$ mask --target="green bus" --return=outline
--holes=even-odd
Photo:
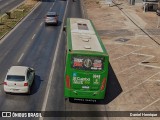
[[[64,83],[64,92],[65,98],[69,98],[71,99],[76,98],[97,99],[104,99],[106,91],[106,88],[108,73],[109,57],[107,52],[91,20],[79,18],[69,18],[67,19],[66,30],[65,28],[67,36],[66,57],[66,61]]]

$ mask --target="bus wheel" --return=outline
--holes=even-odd
[[[74,98],[69,98],[69,102],[75,102]]]
[[[65,101],[69,100],[67,99],[69,98],[65,98]]]

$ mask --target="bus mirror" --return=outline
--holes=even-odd
[[[67,32],[66,31],[66,26],[64,26],[63,29],[63,31]]]

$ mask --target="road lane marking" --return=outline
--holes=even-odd
[[[160,67],[158,66],[148,65],[140,63],[139,64],[139,65],[152,68],[159,69],[160,69]]]
[[[130,67],[120,71],[121,72],[117,72],[117,74],[120,74],[126,71],[128,71],[133,68],[137,66],[137,64],[134,65]]]
[[[121,55],[121,56],[114,59],[111,61],[114,61],[122,58],[134,53],[135,52],[137,52],[141,50],[143,48],[139,48],[139,49],[134,50],[131,52],[127,54],[123,55]]]
[[[56,47],[54,58],[53,60],[51,69],[48,82],[47,85],[45,93],[44,100],[43,102],[41,111],[45,111],[46,109],[48,99],[49,95],[50,88],[51,86],[52,78],[55,68],[56,59],[58,54],[58,51],[60,46],[60,42],[63,30],[64,22],[64,18],[65,20],[68,5],[68,0],[67,2],[64,14],[63,19],[63,20],[60,31],[58,38],[58,41]],[[39,120],[43,120],[43,117],[42,117],[40,118],[39,119]],[[56,0],[55,1],[56,3]]]
[[[147,62],[151,59],[155,57],[154,55],[151,55],[139,53],[131,53],[135,55],[139,55],[144,56],[149,58],[146,58],[146,59],[142,61],[137,64],[134,65],[119,72],[116,73],[119,74],[123,72],[131,69],[137,66],[138,65],[140,65],[146,67],[150,67],[158,69],[160,69],[160,67],[158,66],[148,65],[143,63],[143,62]],[[152,62],[151,61],[151,63],[152,63]]]
[[[34,39],[36,35],[35,33],[32,37],[32,39]]]
[[[114,43],[112,44],[117,44],[129,46],[138,47],[154,47],[151,45],[147,46],[141,45],[132,44],[124,43]]]
[[[152,67],[153,68],[160,69],[160,67],[159,66],[149,65],[143,63],[143,62],[147,62],[155,57],[154,55],[143,54],[139,53],[133,53],[131,54],[142,55],[148,57],[148,58],[137,64],[139,65],[147,67]],[[151,61],[150,63],[152,63]],[[158,61],[157,60],[157,62],[158,62]]]
[[[40,27],[43,23],[42,21],[40,24]]]
[[[3,57],[5,57],[9,52],[9,50],[5,52]]]
[[[6,3],[0,6],[2,7],[0,9],[4,8],[8,5],[9,5],[10,2],[8,2]]]
[[[24,54],[23,52],[18,60],[19,63],[20,61],[24,55]]]
[[[160,98],[158,98],[158,99],[148,105],[138,111],[143,111],[150,106],[159,101],[160,101]]]
[[[136,88],[144,83],[148,81],[153,77],[159,74],[160,74],[160,72],[158,72],[153,75],[149,77],[145,80],[134,86],[128,90],[122,93],[121,95],[125,94]]]
[[[53,7],[56,1],[56,0],[55,1],[50,8],[50,12]]]

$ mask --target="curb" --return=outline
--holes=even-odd
[[[8,33],[8,36],[10,32],[11,33],[15,30],[13,29],[17,27],[15,26],[19,27],[16,25],[20,25],[22,20],[24,20],[31,14],[33,10],[37,8],[40,4],[40,2],[38,2],[28,13],[28,14],[20,19],[11,30],[7,32],[1,37],[0,38],[0,45],[3,41],[2,40],[5,36],[8,37],[6,36]],[[9,11],[13,11],[14,10],[25,2],[27,1],[27,0],[23,2],[19,5],[18,5],[11,10]],[[1,15],[3,16],[6,14]]]
[[[25,0],[19,4],[10,10],[9,9],[10,12],[17,8],[26,2],[28,0]]]
[[[88,15],[86,11],[85,5],[84,4],[84,0],[80,0],[81,7],[81,11],[83,14],[83,18],[84,18],[88,19]]]

